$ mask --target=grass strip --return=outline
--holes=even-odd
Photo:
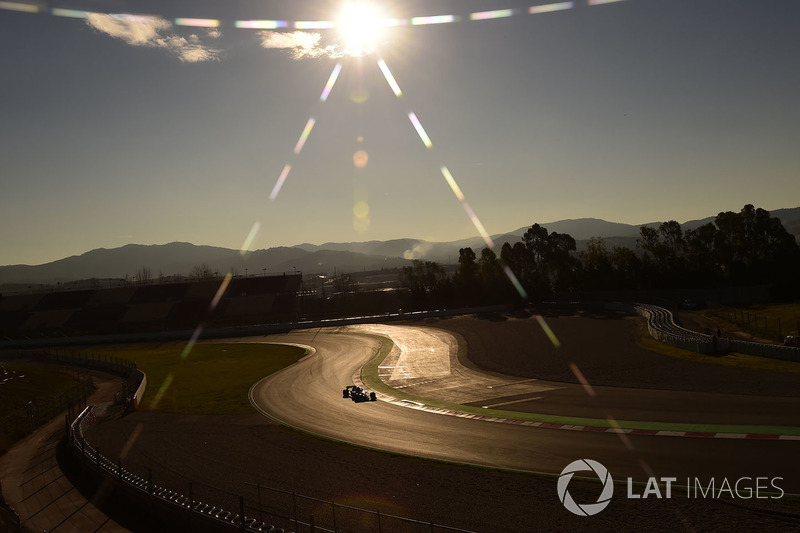
[[[299,347],[276,344],[254,343],[211,343],[194,345],[188,355],[182,356],[185,344],[173,344],[148,347],[123,346],[103,349],[135,362],[138,368],[147,373],[148,386],[139,408],[145,410],[189,414],[249,414],[254,412],[247,396],[254,380],[273,373],[294,363],[306,354],[306,350]]]
[[[800,375],[800,366],[797,362],[774,359],[738,353],[716,354],[703,354],[671,346],[653,339],[645,329],[639,341],[639,345],[646,350],[687,361],[730,367],[734,367],[755,370],[763,370],[781,373],[790,373]]]
[[[800,427],[786,426],[761,426],[743,425],[632,421],[563,416],[492,409],[438,401],[409,394],[391,387],[378,378],[378,367],[389,353],[394,345],[389,338],[381,338],[382,346],[376,355],[361,368],[361,381],[370,389],[378,393],[398,399],[421,403],[427,407],[502,419],[604,428],[615,428],[635,430],[748,434],[771,434],[800,436]]]

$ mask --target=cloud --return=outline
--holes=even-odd
[[[312,33],[300,31],[288,32],[262,31],[258,33],[261,40],[261,46],[268,49],[288,49],[295,59],[312,58],[324,56],[335,58],[342,57],[343,53],[336,47],[332,46],[320,47],[321,34],[317,33]]]
[[[176,55],[182,61],[191,63],[216,59],[221,55],[221,50],[204,45],[198,35],[192,34],[187,37],[183,37],[167,31],[172,28],[172,24],[166,20],[159,17],[150,17],[126,15],[125,16],[96,13],[92,13],[87,18],[87,24],[93,28],[112,37],[120,39],[133,46],[140,46],[160,48],[165,49]],[[220,34],[219,30],[209,30],[207,36],[214,39],[219,38]]]

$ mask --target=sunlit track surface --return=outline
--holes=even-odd
[[[556,473],[576,458],[592,457],[606,465],[614,475],[629,476],[642,481],[654,474],[685,476],[742,476],[765,475],[782,476],[786,481],[786,488],[793,492],[800,492],[800,472],[794,457],[797,443],[788,441],[689,439],[672,439],[639,435],[599,434],[555,430],[494,423],[428,413],[381,402],[355,403],[342,399],[341,391],[344,385],[351,384],[353,374],[379,350],[378,341],[357,336],[336,334],[336,330],[314,330],[286,335],[267,337],[264,342],[296,342],[313,346],[318,350],[315,355],[259,382],[252,390],[253,401],[265,414],[288,425],[319,435],[345,442],[393,452],[444,460],[516,470]]]

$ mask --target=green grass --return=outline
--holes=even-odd
[[[102,348],[104,353],[132,360],[147,376],[147,387],[144,398],[140,400],[140,409],[163,412],[191,414],[248,414],[254,412],[248,400],[248,391],[254,382],[295,362],[306,354],[305,350],[298,347],[272,344],[218,343],[212,344],[196,344],[185,358],[181,357],[186,345],[166,345],[154,347],[115,346]]]
[[[688,361],[711,364],[722,366],[771,371],[781,373],[789,373],[800,374],[800,364],[790,361],[786,361],[736,353],[721,354],[717,355],[703,354],[671,346],[653,339],[645,329],[639,341],[640,346],[649,351]]]
[[[731,331],[742,331],[754,336],[775,341],[781,341],[787,335],[798,335],[798,326],[800,322],[800,301],[788,304],[756,305],[746,307],[714,308],[703,311],[702,315],[718,323],[724,329]]]
[[[428,407],[455,411],[490,417],[536,422],[554,423],[584,426],[649,430],[717,432],[724,433],[758,433],[800,435],[800,427],[786,426],[750,426],[723,424],[709,424],[615,420],[565,416],[502,410],[450,403],[411,395],[388,386],[378,376],[378,368],[390,351],[393,344],[387,339],[383,339],[383,345],[377,354],[362,368],[361,379],[368,388],[401,400],[408,400],[421,403]]]

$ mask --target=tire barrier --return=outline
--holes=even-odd
[[[647,319],[648,332],[654,339],[672,346],[700,353],[707,354],[733,352],[788,361],[800,362],[800,348],[744,341],[695,332],[677,325],[674,321],[672,313],[666,309],[648,304],[635,304],[636,313]]]

